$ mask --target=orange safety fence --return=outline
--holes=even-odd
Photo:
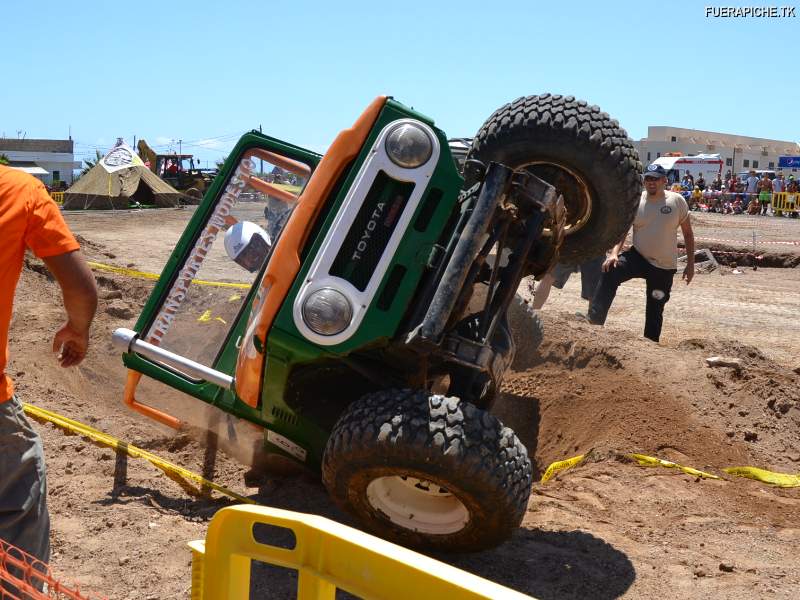
[[[99,600],[99,597],[81,594],[77,587],[73,588],[65,586],[55,579],[48,565],[40,561],[0,538],[0,600]]]

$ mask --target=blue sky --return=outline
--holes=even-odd
[[[29,138],[65,138],[71,128],[79,158],[108,149],[119,135],[131,143],[135,135],[164,150],[180,138],[184,149],[210,161],[223,156],[242,132],[261,125],[265,133],[321,152],[378,94],[388,94],[428,115],[451,136],[471,136],[494,109],[518,96],[546,92],[571,94],[597,104],[620,121],[634,139],[644,137],[649,123],[798,141],[800,89],[792,40],[800,39],[800,0],[796,6],[796,19],[706,19],[706,0],[646,3],[622,1],[500,2],[483,1],[373,2],[262,1],[72,2],[5,2],[0,18],[3,82],[0,87],[0,134],[15,138],[20,130]]]

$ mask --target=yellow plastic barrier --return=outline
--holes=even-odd
[[[773,193],[771,203],[773,212],[776,214],[781,214],[784,212],[800,212],[800,193],[794,193],[781,192],[777,193]]]
[[[54,202],[59,205],[63,205],[64,199],[64,192],[51,192],[50,195]]]
[[[434,598],[460,600],[492,599],[519,600],[531,597],[381,539],[322,517],[267,507],[235,506],[219,510],[210,523],[205,542],[190,542],[193,556],[191,600],[249,600],[251,559],[298,571],[297,598],[301,600],[334,600],[338,588],[365,599],[406,600],[410,598]],[[290,530],[294,536],[294,547],[286,548],[257,542],[254,537],[254,526],[259,523]]]

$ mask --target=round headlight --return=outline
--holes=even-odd
[[[433,146],[430,138],[426,131],[416,124],[410,123],[404,123],[395,127],[386,138],[385,145],[386,151],[390,159],[397,165],[404,168],[416,168],[426,163],[431,157]]]
[[[352,316],[352,308],[348,299],[340,292],[331,288],[322,288],[310,294],[303,303],[302,312],[303,320],[310,329],[320,335],[331,336],[342,332],[350,323]]]

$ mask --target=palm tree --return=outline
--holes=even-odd
[[[84,159],[84,162],[86,165],[82,170],[80,174],[81,176],[84,175],[94,167],[103,157],[99,150],[95,150],[96,155],[96,159]]]
[[[10,161],[7,155],[6,154],[0,153],[0,165],[9,165]]]

